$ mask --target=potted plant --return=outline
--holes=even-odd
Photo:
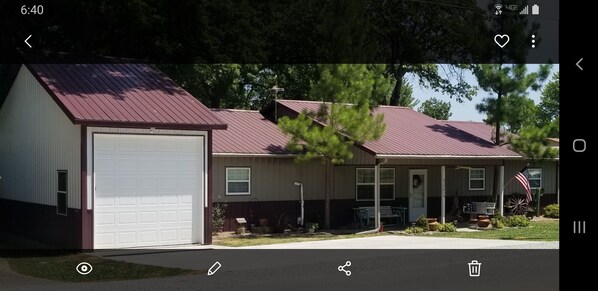
[[[429,231],[437,231],[438,229],[438,225],[437,218],[427,218],[428,228]]]
[[[491,221],[488,215],[478,215],[477,223],[478,227],[482,228],[486,228],[490,225]]]
[[[309,234],[310,233],[314,233],[319,227],[318,223],[306,223],[306,225],[305,226]]]

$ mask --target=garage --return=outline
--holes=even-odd
[[[205,189],[203,184],[205,171],[204,136],[123,134],[93,133],[93,214],[94,249],[155,246],[196,243],[200,242],[203,231],[203,209],[202,200]]]

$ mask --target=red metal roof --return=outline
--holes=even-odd
[[[213,153],[252,154],[289,154],[285,147],[289,139],[282,132],[276,125],[263,117],[259,112],[255,111],[224,109],[212,109],[213,113],[219,118],[229,125],[227,131],[213,131]]]
[[[226,125],[220,120],[203,104],[152,65],[142,64],[30,64],[28,68],[74,123],[95,126],[124,127],[147,127],[194,130],[226,129]]]
[[[494,145],[491,140],[492,127],[482,123],[466,122],[440,121],[406,107],[386,106],[380,106],[374,109],[374,114],[385,114],[386,131],[378,141],[366,142],[362,147],[366,150],[381,156],[445,156],[450,157],[454,156],[473,157],[519,157],[521,156],[505,147]],[[279,106],[283,106],[295,112],[316,111],[322,102],[287,100],[278,100]]]

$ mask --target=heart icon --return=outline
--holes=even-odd
[[[510,40],[509,36],[506,34],[502,34],[504,35],[497,34],[496,36],[495,34],[494,40],[495,42],[499,47],[504,48],[504,47]]]

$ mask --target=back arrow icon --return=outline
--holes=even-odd
[[[28,42],[28,41],[32,36],[33,35],[29,35],[24,41],[29,47],[29,48],[33,48],[32,47]]]
[[[583,71],[583,69],[580,65],[580,64],[583,60],[583,58],[581,58],[576,64],[577,67],[582,71]]]

